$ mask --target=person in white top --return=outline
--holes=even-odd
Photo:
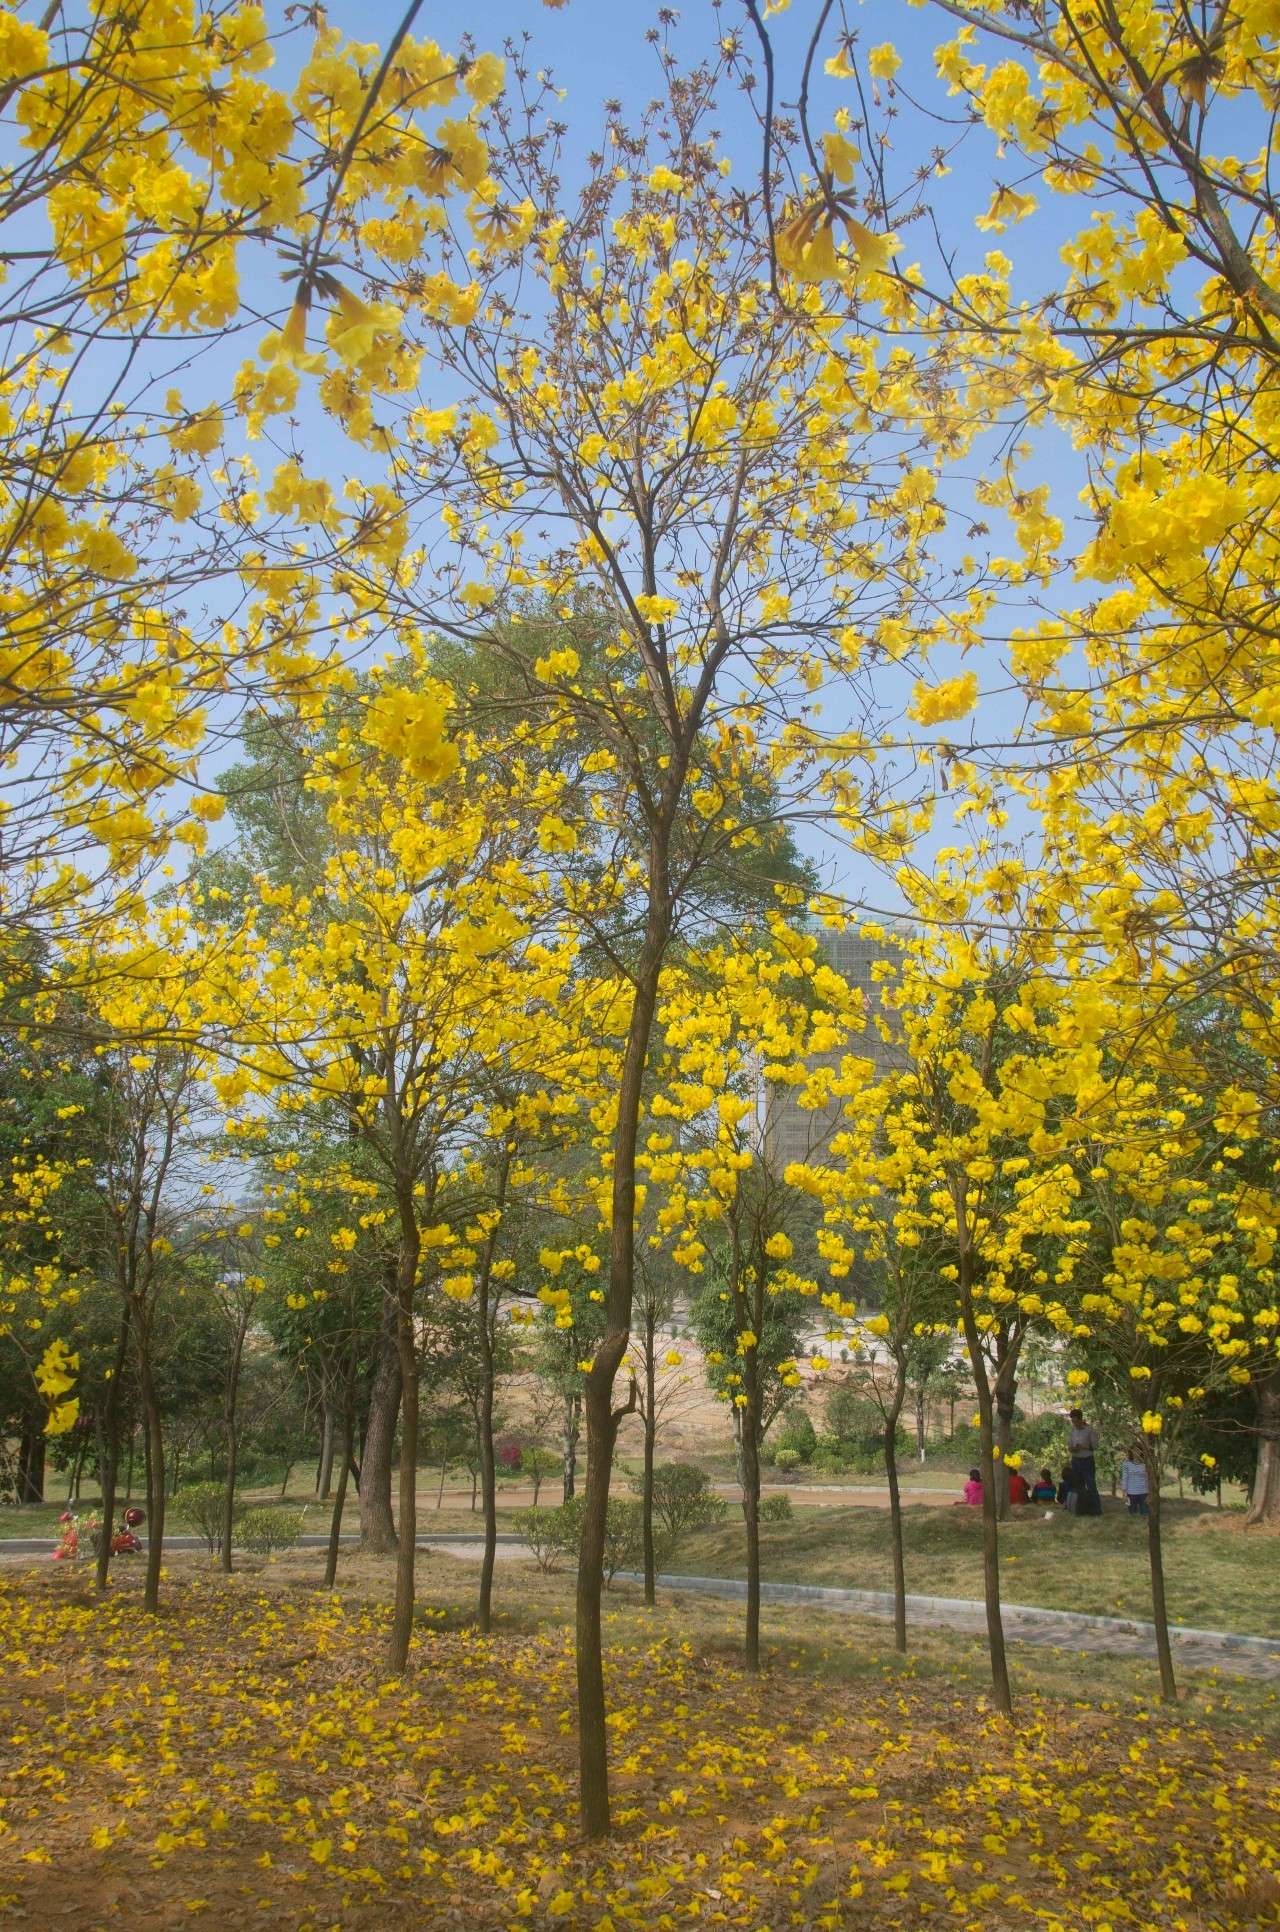
[[[1086,1422],[1082,1411],[1077,1407],[1070,1410],[1070,1426],[1068,1439],[1077,1514],[1101,1515],[1101,1504],[1097,1489],[1095,1459],[1099,1443],[1099,1437],[1096,1428]]]
[[[1149,1514],[1149,1475],[1138,1444],[1131,1443],[1121,1466],[1121,1485],[1130,1514],[1145,1516]]]

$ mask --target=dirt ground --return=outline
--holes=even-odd
[[[740,1668],[740,1612],[677,1600],[646,1612],[632,1596],[610,1597],[605,1620],[616,1836],[602,1847],[583,1844],[576,1821],[571,1585],[521,1565],[504,1568],[500,1630],[482,1639],[466,1620],[475,1571],[445,1557],[423,1560],[418,1630],[406,1678],[386,1673],[388,1564],[355,1558],[334,1597],[315,1590],[314,1566],[296,1556],[224,1580],[202,1562],[173,1562],[159,1619],[144,1616],[134,1576],[99,1606],[80,1577],[53,1568],[0,1580],[0,1917],[6,1925],[171,1929],[198,1921],[281,1932],[381,1932],[468,1926],[472,1932],[740,1927],[745,1932],[901,1932],[927,1924],[987,1931],[1247,1932],[1280,1922],[1280,1777],[1255,1704],[1217,1684],[1168,1715],[1152,1709],[1120,1666],[1046,1656],[1012,1725],[983,1708],[980,1644],[924,1644],[910,1661],[891,1656],[884,1630],[771,1619],[764,1675],[753,1679]]]

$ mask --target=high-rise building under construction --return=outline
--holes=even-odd
[[[877,1080],[904,1066],[903,1055],[883,1033],[882,1024],[893,1017],[885,1014],[882,998],[886,972],[891,972],[898,949],[884,938],[824,928],[816,934],[829,965],[862,993],[867,1021],[861,1029],[851,1032],[836,1046],[815,1056],[812,1064],[837,1071],[847,1057],[871,1061]],[[770,1087],[765,1094],[765,1156],[771,1168],[780,1174],[791,1162],[822,1162],[828,1155],[831,1140],[841,1127],[843,1102],[836,1098],[822,1108],[810,1109],[798,1105],[795,1088]]]

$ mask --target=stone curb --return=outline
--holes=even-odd
[[[802,1584],[761,1582],[761,1601],[800,1603],[812,1602],[849,1610],[861,1610],[875,1616],[893,1617],[894,1599],[891,1593]],[[1108,1631],[1155,1641],[1154,1623],[1003,1602],[1002,1614],[1015,1622],[1048,1623],[1100,1632]],[[1280,1640],[1233,1633],[1170,1625],[1170,1635],[1176,1642],[1209,1642],[1227,1652],[1246,1651],[1280,1661]],[[923,1620],[961,1616],[980,1620],[986,1617],[982,1601],[907,1594],[907,1614]],[[663,1588],[745,1599],[746,1585],[743,1579],[664,1574],[656,1579]],[[618,1571],[617,1580],[643,1584],[643,1573]]]

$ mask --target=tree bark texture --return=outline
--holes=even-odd
[[[906,1593],[902,1511],[897,1461],[896,1432],[905,1397],[905,1364],[899,1357],[896,1361],[892,1396],[885,1413],[884,1456],[889,1495],[892,1556],[894,1584],[894,1642],[896,1650],[905,1653],[907,1649]],[[918,1398],[917,1410],[918,1416],[922,1405]]]
[[[419,1408],[419,1377],[414,1320],[414,1306],[421,1241],[412,1189],[400,1197],[400,1245],[396,1281],[396,1335],[400,1374],[401,1436],[399,1474],[399,1529],[394,1610],[388,1656],[391,1668],[399,1673],[405,1669],[412,1636],[415,1597],[417,1456]]]
[[[656,1603],[656,1560],[654,1530],[654,1478],[656,1435],[656,1364],[655,1359],[656,1309],[652,1305],[645,1310],[644,1360],[644,1383],[642,1509],[642,1525],[644,1584],[644,1601],[649,1607]]]
[[[383,1554],[395,1549],[397,1540],[391,1500],[392,1467],[396,1429],[402,1394],[402,1369],[397,1335],[398,1321],[395,1276],[385,1284],[384,1302],[358,1488],[362,1549]]]
[[[151,1614],[158,1614],[166,1503],[164,1448],[160,1408],[152,1370],[150,1336],[145,1323],[140,1321],[137,1334],[139,1378],[146,1449],[147,1505],[147,1544],[144,1589],[144,1607]],[[111,1535],[110,1526],[104,1523],[104,1534]]]
[[[220,1556],[222,1570],[229,1575],[233,1571],[232,1552],[238,1457],[238,1391],[248,1317],[246,1311],[236,1326],[224,1404],[224,1427],[227,1461],[224,1496]]]
[[[128,1352],[132,1319],[132,1304],[126,1299],[122,1308],[110,1383],[103,1411],[99,1479],[101,1495],[101,1531],[97,1556],[95,1583],[98,1593],[106,1592],[111,1556],[111,1539],[114,1517],[120,1449],[120,1409],[123,1374]]]
[[[1255,1395],[1257,1407],[1257,1455],[1253,1488],[1245,1520],[1247,1525],[1266,1525],[1280,1529],[1280,1370],[1256,1382]]]
[[[662,963],[670,931],[666,843],[656,831],[651,844],[649,906],[645,941],[637,967],[618,1100],[613,1153],[611,1238],[605,1329],[585,1379],[587,1468],[576,1594],[576,1649],[581,1820],[587,1839],[600,1839],[610,1831],[606,1714],[602,1646],[603,1562],[610,1480],[619,1419],[613,1408],[613,1386],[629,1344],[634,1292],[635,1172],[640,1105]]]
[[[999,1540],[995,1471],[994,1408],[990,1382],[982,1353],[982,1343],[973,1312],[972,1299],[965,1276],[966,1253],[961,1260],[961,1301],[963,1325],[976,1387],[980,1425],[980,1457],[983,1492],[982,1510],[984,1595],[994,1702],[998,1710],[1007,1715],[1013,1711],[1000,1601]]]
[[[1166,1702],[1177,1702],[1177,1690],[1169,1631],[1161,1535],[1161,1498],[1158,1472],[1148,1464],[1149,1488],[1147,1526],[1148,1553],[1151,1578],[1152,1604],[1162,1699]]]

